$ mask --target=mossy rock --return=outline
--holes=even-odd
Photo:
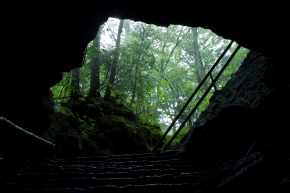
[[[81,153],[82,147],[81,149],[79,137],[78,136],[68,135],[69,136],[63,136],[63,138],[65,139],[61,140],[60,144],[58,144],[60,148],[60,156],[63,157],[72,157],[79,156]]]
[[[86,114],[86,116],[69,116],[59,113],[57,117],[59,130],[62,135],[71,135],[77,138],[81,138],[81,145],[80,143],[81,154],[86,156],[97,155],[127,154],[130,153],[142,153],[151,151],[161,137],[162,133],[159,124],[155,123],[142,123],[133,112],[124,106],[124,105],[96,99],[91,101],[84,101],[82,106],[86,105],[90,106],[91,113]],[[89,117],[92,115],[96,115],[99,117]],[[98,111],[98,113],[94,113],[93,111]],[[101,116],[97,115],[101,112]]]
[[[109,149],[105,149],[101,151],[100,150],[100,155],[105,156],[109,156],[113,155],[112,151]]]
[[[112,114],[115,115],[123,117],[128,120],[133,121],[138,121],[138,119],[136,115],[129,109],[125,107],[114,107],[116,108],[112,108],[111,111]]]
[[[98,145],[90,139],[88,137],[86,134],[86,133],[83,132],[82,135],[82,155],[85,156],[92,156],[100,154],[100,149]]]
[[[82,131],[80,127],[80,122],[74,117],[72,117],[60,112],[59,112],[57,113],[56,114],[56,119],[55,123],[54,123],[56,127],[57,127],[60,132],[65,133],[71,133],[69,134],[76,133],[81,134]]]
[[[103,116],[96,119],[97,121],[97,125],[99,125],[99,128],[104,131],[105,130],[113,129],[114,131],[119,132],[120,132],[129,127],[132,128],[132,127],[131,123],[124,118],[125,117],[114,115],[103,115]]]
[[[97,135],[97,140],[100,141],[105,141],[105,137],[104,133],[101,133]]]

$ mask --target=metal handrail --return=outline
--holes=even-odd
[[[55,147],[56,145],[36,135],[16,125],[10,121],[8,120],[4,117],[0,117],[0,122],[3,121],[7,123],[16,129],[27,135],[29,135],[29,136],[34,138],[41,142],[47,144],[45,145],[49,145]]]
[[[217,88],[215,84],[214,79],[211,73],[210,76],[210,77],[212,81],[215,91],[217,91]]]
[[[224,56],[228,50],[229,50],[232,45],[234,41],[231,41],[224,51],[216,61],[205,76],[197,87],[187,101],[179,113],[172,122],[171,124],[159,140],[155,146],[152,151],[152,153],[154,153],[160,145],[163,140],[172,128],[176,122],[182,114],[195,95],[196,95],[198,91],[204,83],[208,77],[209,76],[211,76],[212,71],[213,71],[220,61]]]
[[[175,133],[174,134],[170,140],[166,145],[163,150],[165,150],[170,146],[173,141],[174,140],[185,125],[186,123],[192,115],[197,109],[198,107],[207,95],[211,89],[211,88],[221,75],[233,58],[237,52],[240,48],[241,47],[239,44],[238,46],[234,51],[230,57],[222,68],[217,75],[214,80],[210,85],[208,88],[199,100],[188,116],[186,118]]]

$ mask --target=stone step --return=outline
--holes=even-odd
[[[71,188],[51,189],[42,190],[28,189],[23,191],[23,192],[28,193],[36,192],[55,193],[92,193],[110,191],[120,192],[137,191],[145,192],[152,191],[156,192],[157,190],[168,191],[187,191],[192,189],[194,185],[190,184],[183,183],[181,184],[147,184],[135,186],[136,185],[127,185],[122,187],[112,186],[111,185],[107,186],[90,187],[86,189],[78,188]]]
[[[151,190],[160,187],[167,190],[189,187],[193,184],[199,183],[202,179],[203,173],[199,172],[197,167],[187,160],[177,156],[169,154],[158,155],[148,154],[134,154],[132,155],[104,156],[94,157],[81,157],[61,159],[41,159],[37,158],[23,159],[4,159],[0,161],[0,189],[4,192],[93,192],[99,190],[142,190],[146,189]]]

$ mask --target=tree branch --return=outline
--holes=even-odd
[[[179,36],[177,38],[176,44],[175,45],[172,49],[166,62],[164,69],[166,69],[166,68],[173,53],[177,47],[181,42],[186,34],[188,34],[191,29],[190,29],[184,34],[183,35],[180,40],[179,38],[181,34],[182,30],[181,28]]]
[[[115,42],[116,40],[117,42],[115,35],[116,37],[116,33],[113,32],[110,25],[109,25],[107,21],[106,24],[107,25],[109,30],[111,31],[111,35]]]

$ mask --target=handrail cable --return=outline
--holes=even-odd
[[[177,121],[193,98],[209,76],[211,76],[212,71],[213,71],[220,61],[221,60],[232,45],[234,41],[231,41],[224,51],[219,57],[213,65],[205,76],[197,87],[189,98],[186,102],[185,104],[178,114],[174,119],[171,124],[168,128],[164,133],[155,146],[152,151],[154,154],[158,147],[169,132],[172,128],[176,122]]]
[[[16,129],[27,135],[28,135],[38,140],[38,141],[42,141],[40,142],[47,144],[45,145],[49,145],[55,147],[56,145],[36,135],[16,125],[10,121],[8,120],[4,117],[0,117],[0,122],[3,121],[4,121]]]
[[[217,90],[217,88],[214,81],[212,74],[210,74],[210,77],[213,83],[213,85],[216,92]]]
[[[171,138],[169,142],[168,142],[164,148],[165,151],[171,144],[176,137],[185,125],[188,120],[189,120],[192,115],[197,109],[199,105],[200,105],[203,100],[207,95],[211,89],[212,85],[213,87],[214,82],[216,82],[225,69],[231,61],[237,52],[240,48],[241,47],[239,44],[238,46],[234,51],[230,57],[222,68],[217,75],[214,80],[210,85],[208,88],[199,100],[195,106],[190,113],[179,127],[178,129]]]

